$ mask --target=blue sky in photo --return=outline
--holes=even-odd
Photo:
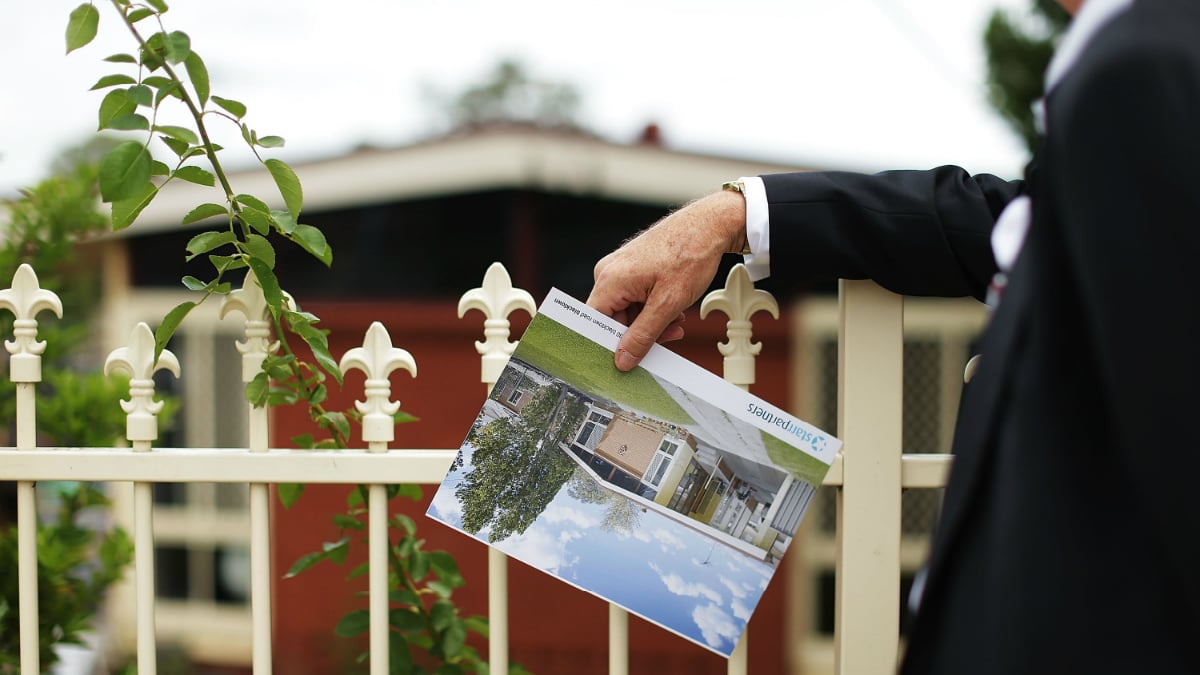
[[[653,511],[643,512],[640,524],[633,532],[610,532],[599,528],[606,506],[581,502],[571,497],[564,487],[527,531],[510,537],[497,545],[505,554],[617,604],[646,619],[727,657],[731,653],[774,571],[771,567]],[[429,511],[430,516],[461,531],[462,508],[453,490],[471,468],[469,446],[465,446],[464,467],[449,474],[433,498]],[[487,529],[473,536],[487,542]]]

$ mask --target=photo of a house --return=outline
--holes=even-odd
[[[432,501],[428,515],[564,581],[607,600],[724,656],[729,656],[789,544],[828,464],[729,409],[719,379],[713,391],[687,390],[673,383],[669,374],[641,368],[621,374],[612,367],[612,351],[541,313],[534,318],[472,427],[451,470]]]

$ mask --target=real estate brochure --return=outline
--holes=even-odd
[[[633,372],[618,372],[612,361],[623,326],[557,290],[551,291],[534,317],[471,428],[450,471],[431,502],[428,515],[509,555],[726,657],[730,656],[841,444],[839,440],[656,344]]]

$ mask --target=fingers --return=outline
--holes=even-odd
[[[683,330],[680,324],[681,313],[678,309],[660,304],[646,304],[619,340],[614,359],[615,366],[622,371],[630,371],[639,364],[649,350],[664,334],[668,327],[673,327],[680,338]]]

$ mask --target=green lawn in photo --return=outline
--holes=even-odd
[[[617,370],[613,363],[613,353],[587,338],[540,314],[527,328],[516,350],[516,357],[545,372],[563,380],[576,389],[640,411],[645,414],[663,421],[681,425],[690,425],[696,423],[646,370],[639,367],[628,373]]]

